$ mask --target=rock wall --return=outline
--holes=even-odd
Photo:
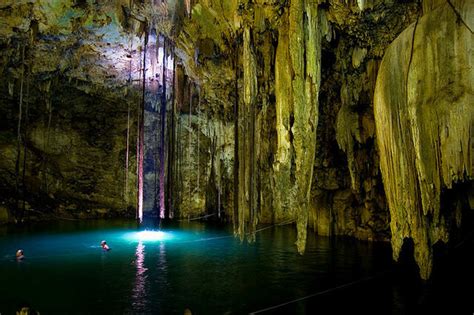
[[[456,183],[472,181],[474,174],[472,150],[472,130],[474,121],[473,92],[472,50],[474,5],[468,1],[458,0],[439,4],[421,17],[398,37],[388,48],[380,68],[375,91],[375,115],[382,173],[388,203],[390,208],[393,255],[397,260],[405,238],[412,238],[415,246],[415,258],[420,268],[420,275],[426,279],[431,274],[433,259],[433,245],[439,241],[447,242],[451,231],[456,225],[460,226],[460,208],[444,209],[441,205],[442,196],[454,188]]]
[[[138,112],[140,104],[145,25],[157,33],[170,34],[174,13],[174,5],[170,9],[166,4],[154,5],[140,1],[98,1],[8,0],[0,2],[0,72],[2,76],[0,99],[1,124],[0,129],[0,179],[1,221],[21,221],[25,219],[58,217],[77,218],[120,216],[134,216],[136,203],[136,147]]]
[[[2,203],[6,204],[10,212],[10,220],[18,220],[49,217],[80,218],[118,216],[130,216],[126,209],[135,205],[133,190],[129,190],[128,203],[124,194],[125,136],[127,125],[127,103],[119,100],[112,100],[90,95],[72,87],[63,85],[58,82],[52,83],[49,90],[38,91],[34,84],[35,75],[24,76],[24,96],[23,103],[25,114],[21,126],[17,126],[19,87],[22,77],[17,80],[11,96],[3,97],[0,102],[0,110],[2,119],[0,161],[1,192]],[[132,187],[135,176],[132,153],[130,157],[129,180]],[[20,143],[17,138],[16,129],[20,129]],[[95,110],[96,106],[100,106],[102,110]],[[45,96],[39,96],[43,92]]]

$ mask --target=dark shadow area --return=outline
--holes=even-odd
[[[472,254],[474,250],[474,244],[472,235],[457,246],[448,246],[440,243],[435,246],[435,263],[432,278],[428,281],[424,281],[419,278],[417,266],[413,258],[413,243],[411,239],[405,240],[399,262],[394,264],[388,269],[365,275],[360,274],[354,282],[342,282],[338,285],[329,286],[318,295],[271,310],[256,314],[400,314],[472,314],[474,307],[474,302],[472,298],[472,286],[474,279],[474,258]],[[280,304],[288,301],[279,301]]]

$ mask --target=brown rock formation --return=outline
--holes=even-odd
[[[380,67],[375,94],[375,115],[382,173],[388,202],[390,208],[393,255],[397,260],[405,238],[412,238],[415,246],[415,258],[420,268],[421,276],[426,279],[431,274],[433,253],[432,246],[439,240],[448,242],[449,233],[456,220],[455,209],[442,209],[440,200],[444,190],[452,189],[455,183],[472,180],[474,176],[472,149],[472,130],[474,119],[472,80],[472,33],[474,6],[472,2],[459,0],[443,3],[421,17],[398,37],[388,48]]]

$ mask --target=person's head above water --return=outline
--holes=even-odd
[[[103,249],[109,251],[107,250],[111,250],[110,249],[105,240],[102,240],[101,242],[101,246]]]
[[[19,259],[23,259],[24,257],[24,251],[22,249],[18,249],[16,253],[16,258]]]

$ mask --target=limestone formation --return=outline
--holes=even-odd
[[[472,149],[472,131],[474,116],[472,81],[473,77],[472,60],[473,21],[474,5],[469,1],[458,0],[442,3],[421,17],[398,37],[388,48],[380,67],[375,94],[375,115],[382,173],[387,198],[390,209],[393,255],[397,260],[405,238],[412,238],[415,246],[415,256],[422,278],[428,278],[432,270],[433,246],[438,241],[447,242],[456,219],[454,209],[441,209],[441,199],[446,190],[452,189],[457,183],[472,180],[474,176]]]

